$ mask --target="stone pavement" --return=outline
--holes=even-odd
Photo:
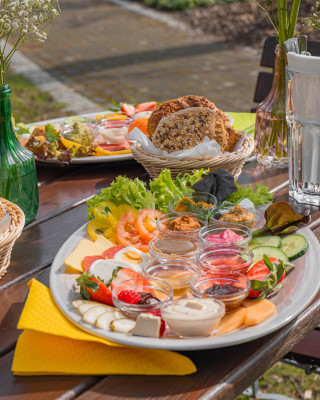
[[[259,63],[259,57],[243,49],[228,47],[221,43],[210,41],[200,41],[184,31],[161,22],[133,12],[105,0],[60,0],[62,14],[55,19],[50,29],[47,42],[43,44],[32,42],[21,47],[21,52],[51,76],[74,89],[80,94],[103,107],[107,106],[112,98],[118,102],[125,101],[133,103],[152,100],[162,101],[188,94],[204,95],[225,111],[250,111]]]

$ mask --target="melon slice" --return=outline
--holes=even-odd
[[[254,300],[247,299],[242,302],[242,306],[244,306],[247,310],[245,321],[245,324],[247,327],[259,324],[268,318],[276,312],[276,306],[270,301],[266,299]]]
[[[240,307],[235,310],[225,315],[221,320],[217,329],[217,335],[221,335],[229,333],[239,329],[244,323],[246,318],[247,310],[246,308]]]

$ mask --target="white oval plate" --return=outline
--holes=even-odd
[[[226,335],[201,338],[184,339],[168,337],[158,339],[148,338],[103,331],[83,322],[81,316],[72,306],[72,301],[81,298],[80,294],[75,292],[77,275],[65,273],[64,259],[70,254],[82,238],[88,238],[85,224],[78,230],[62,245],[53,262],[50,274],[50,286],[52,294],[57,305],[65,316],[83,330],[93,334],[125,345],[149,348],[173,350],[193,350],[210,349],[230,346],[254,340],[275,331],[288,323],[300,314],[310,303],[320,289],[320,270],[318,261],[320,254],[320,244],[309,228],[303,228],[298,231],[306,237],[310,245],[308,252],[302,257],[294,261],[296,268],[283,282],[284,287],[271,300],[277,307],[277,313],[259,325],[242,329]]]
[[[111,162],[129,160],[133,159],[133,155],[131,154],[123,154],[107,156],[96,156],[77,158],[72,158],[70,164],[76,165],[81,164],[107,163]],[[45,125],[48,123],[55,123],[62,124],[66,117],[62,117],[64,118],[59,118],[42,121],[37,122],[29,124],[26,126],[37,125]],[[49,159],[45,160],[39,159],[35,157],[36,163],[55,164],[62,164],[58,159],[54,158]],[[91,118],[95,119],[96,115],[102,114],[106,114],[109,112],[105,110],[99,112],[92,113],[86,114],[82,114],[80,115],[87,118]]]

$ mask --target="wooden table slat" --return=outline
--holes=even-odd
[[[17,399],[20,400],[71,400],[73,399],[99,381],[102,377],[88,376],[60,376],[14,376],[11,371],[11,367],[13,358],[13,351],[0,358],[0,368],[1,372],[0,377],[0,392],[1,400]]]

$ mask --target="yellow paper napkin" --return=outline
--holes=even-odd
[[[89,375],[129,374],[140,375],[186,375],[196,372],[196,368],[190,359],[178,353],[170,351],[139,348],[124,346],[89,334],[76,327],[61,313],[55,304],[48,288],[36,280],[31,280],[30,285],[30,292],[18,324],[18,329],[24,329],[17,342],[12,368],[16,375],[57,375],[64,374]]]

